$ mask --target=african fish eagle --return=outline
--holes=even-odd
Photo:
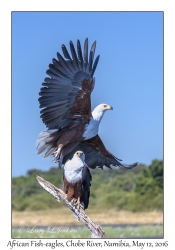
[[[109,168],[115,166],[127,168],[133,168],[138,164],[125,165],[120,162],[121,160],[116,157],[107,150],[98,134],[99,125],[105,112],[114,108],[107,104],[100,104],[91,112],[91,93],[93,90],[95,83],[95,79],[93,76],[99,60],[99,55],[94,59],[95,50],[96,46],[96,42],[93,42],[88,59],[88,39],[85,39],[83,54],[79,39],[77,42],[77,53],[71,40],[70,45],[71,57],[64,44],[62,45],[62,49],[64,57],[59,53],[57,53],[57,59],[53,59],[51,64],[49,64],[49,68],[46,72],[49,77],[45,78],[39,94],[40,96],[39,100],[41,111],[41,117],[48,129],[40,133],[36,142],[37,150],[37,154],[41,155],[45,158],[53,155],[60,166],[65,163],[68,159],[71,159],[74,153],[78,150],[82,150],[85,155],[85,163],[91,168],[96,168],[97,166],[103,169],[103,165]]]
[[[84,210],[88,208],[90,193],[90,189],[92,177],[90,172],[85,162],[85,156],[83,152],[81,151],[77,151],[73,156],[73,158],[65,163],[64,168],[63,177],[64,189],[67,195],[67,200],[71,200],[72,203],[73,201],[73,205],[77,205],[78,210],[79,209],[81,205]]]

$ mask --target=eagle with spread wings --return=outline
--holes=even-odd
[[[51,156],[57,161],[59,166],[66,163],[67,160],[72,158],[76,151],[80,150],[84,152],[85,156],[85,161],[89,168],[94,168],[99,167],[103,169],[103,165],[109,168],[112,166],[124,167],[129,169],[134,167],[138,164],[136,163],[129,165],[122,164],[120,160],[107,150],[98,133],[100,123],[105,112],[114,108],[107,104],[100,104],[91,112],[91,94],[95,85],[95,80],[94,75],[99,59],[99,55],[94,59],[96,45],[96,41],[92,45],[88,56],[88,39],[85,39],[83,52],[79,39],[77,42],[77,53],[71,40],[70,45],[71,56],[64,45],[62,45],[62,50],[64,57],[59,53],[57,53],[57,59],[52,59],[52,63],[49,64],[49,68],[46,72],[48,76],[44,80],[39,94],[40,96],[39,100],[41,111],[40,111],[42,120],[48,129],[40,133],[38,136],[36,144],[37,148],[37,154],[41,155],[45,158]]]

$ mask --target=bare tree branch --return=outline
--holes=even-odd
[[[45,180],[39,176],[36,176],[38,182],[42,187],[44,189],[49,193],[59,202],[61,201],[59,200],[63,200],[66,205],[70,208],[77,220],[77,221],[81,221],[80,220],[87,226],[91,233],[91,238],[104,238],[105,236],[105,234],[100,225],[92,221],[86,214],[84,210],[80,207],[80,210],[77,210],[75,206],[70,202],[66,199],[66,194],[60,189],[59,189],[49,182]]]

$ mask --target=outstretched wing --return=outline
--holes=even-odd
[[[102,141],[98,135],[96,135],[96,136],[88,140],[84,141],[82,141],[79,145],[81,148],[85,155],[85,161],[88,166],[94,169],[95,168],[98,166],[99,167],[103,169],[103,166],[105,166],[109,168],[111,168],[111,165],[125,168],[130,169],[138,165],[136,163],[129,165],[123,164],[119,161],[122,161],[110,153],[105,147]]]
[[[61,54],[57,53],[58,59],[53,59],[51,64],[49,64],[49,69],[45,72],[50,76],[45,78],[44,82],[42,84],[43,86],[40,91],[39,95],[41,96],[39,99],[40,107],[42,110],[40,111],[42,120],[46,125],[49,129],[59,128],[69,121],[69,119],[83,119],[89,120],[91,116],[91,103],[90,96],[94,86],[95,82],[95,78],[93,78],[94,73],[98,63],[99,57],[98,55],[94,62],[93,61],[95,52],[96,42],[93,43],[90,52],[88,60],[88,39],[86,39],[84,45],[84,52],[83,55],[79,39],[77,42],[77,54],[71,40],[70,42],[70,49],[72,57],[69,54],[65,46],[66,45],[62,45],[62,50],[65,58],[62,57]]]
[[[84,203],[84,209],[87,209],[89,204],[90,190],[91,183],[90,182],[92,181],[92,177],[90,171],[86,165],[83,167],[82,174],[82,199]]]
[[[128,169],[130,169],[136,166],[137,166],[138,163],[136,163],[129,165],[123,164],[119,161],[122,161],[109,152],[105,147],[102,141],[98,135],[96,135],[96,136],[88,140],[85,140],[81,142],[75,150],[75,152],[73,150],[71,153],[64,157],[63,165],[65,161],[66,162],[67,159],[71,159],[72,158],[72,154],[74,154],[77,150],[80,150],[84,152],[85,156],[85,161],[89,168],[95,169],[97,167],[102,168],[103,170],[103,166],[105,166],[109,168],[111,168],[111,165],[114,166],[122,167]]]

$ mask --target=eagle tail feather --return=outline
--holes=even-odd
[[[43,131],[39,134],[36,142],[36,146],[37,154],[43,156],[45,158],[46,158],[52,155],[52,154],[55,150],[57,147],[54,146],[55,142],[55,132],[59,131],[57,130],[59,129],[49,129],[51,130]]]

